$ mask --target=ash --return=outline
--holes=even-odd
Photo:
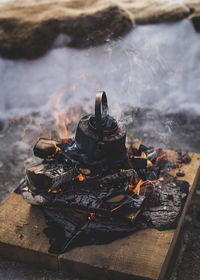
[[[120,161],[104,161],[103,166],[94,162],[88,166],[86,159],[81,157],[81,153],[74,149],[75,140],[71,139],[66,143],[41,138],[34,147],[34,154],[43,159],[41,163],[26,169],[27,176],[19,187],[25,200],[29,203],[36,205],[43,211],[48,227],[44,230],[50,241],[49,252],[59,254],[63,253],[75,247],[93,244],[105,244],[133,233],[138,230],[151,227],[161,230],[176,228],[183,207],[188,194],[189,184],[170,175],[170,170],[181,166],[186,158],[190,160],[189,155],[181,153],[177,154],[177,163],[172,163],[168,160],[167,153],[162,149],[151,147],[131,145],[127,152],[127,156]]]

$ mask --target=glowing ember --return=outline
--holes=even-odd
[[[80,174],[73,178],[72,177],[72,181],[76,180],[76,179],[81,182],[87,181],[86,180],[86,179],[80,172]]]
[[[133,188],[133,181],[134,177],[132,175],[129,183],[129,190],[132,190]]]
[[[144,182],[141,178],[140,180],[133,191],[135,193],[138,195],[140,194],[140,187]]]
[[[56,149],[55,154],[59,151],[61,150],[57,145],[55,141],[52,141],[52,143]]]
[[[89,213],[88,220],[92,220],[94,218],[95,214],[96,213],[91,212],[93,213]]]
[[[146,158],[146,155],[143,151],[141,154],[141,157]]]
[[[136,186],[133,190],[134,193],[138,195],[140,194],[140,188],[143,183],[144,185],[144,182],[141,178],[140,180]]]
[[[62,189],[55,190],[50,188],[48,191],[48,193],[54,193],[54,194],[62,192]]]
[[[167,160],[167,155],[168,154],[165,153],[161,154],[161,155],[157,157],[156,161],[156,165],[158,165],[158,163],[159,163],[161,159]]]

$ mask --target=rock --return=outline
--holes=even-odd
[[[60,1],[50,2],[42,1],[38,2],[33,0],[33,1],[18,4],[12,3],[6,5],[0,4],[1,13],[0,18],[0,56],[16,59],[21,58],[34,59],[44,54],[53,44],[59,34],[67,34],[71,39],[68,45],[72,47],[82,48],[94,45],[98,45],[104,43],[108,37],[115,38],[124,35],[132,28],[133,22],[127,12],[117,6],[113,6],[101,5],[100,1],[95,4],[91,5],[86,4],[85,1]]]
[[[189,18],[192,22],[194,27],[197,32],[200,32],[200,13],[198,14],[192,14]]]
[[[185,176],[185,172],[183,170],[179,170],[176,174],[176,176],[181,177]]]
[[[126,6],[127,10],[131,13],[134,18],[136,23],[139,24],[157,23],[164,22],[174,21],[179,20],[189,15],[190,13],[190,9],[180,1],[176,1],[166,0],[165,1],[155,0],[148,1],[142,0],[132,1],[130,0]],[[122,4],[124,3],[124,7],[125,7],[125,3],[123,2],[128,2],[124,0],[121,0]]]
[[[52,47],[59,46],[65,44],[72,47],[81,48],[98,45],[103,43],[110,39],[116,38],[124,35],[131,29],[135,22],[138,24],[172,21],[181,19],[189,15],[194,11],[200,10],[200,5],[199,1],[195,0],[176,1],[168,0],[163,1],[157,0],[146,1],[142,0],[114,0],[110,1],[104,0],[92,0],[88,1],[82,0],[67,0],[54,0],[50,1],[42,0],[22,0],[18,1],[8,0],[0,4],[1,13],[0,16],[0,56],[15,59],[20,58],[33,59],[43,55]],[[59,40],[54,44],[60,34]]]
[[[182,3],[190,9],[191,13],[199,13],[200,11],[200,4],[199,0],[182,0]]]

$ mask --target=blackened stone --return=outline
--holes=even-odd
[[[184,153],[180,152],[177,154],[179,155],[178,158],[179,162],[182,163],[186,164],[190,163],[191,159],[191,158],[188,153]]]
[[[180,177],[184,177],[185,175],[185,174],[183,170],[179,170],[176,174],[176,176]]]

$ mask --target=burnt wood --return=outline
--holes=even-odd
[[[51,156],[56,153],[56,147],[59,143],[56,141],[49,139],[44,138],[40,138],[35,145],[33,149],[34,155],[43,159],[47,158]]]
[[[44,163],[28,168],[26,172],[28,179],[31,184],[32,185],[39,189],[48,189],[52,187],[53,186],[57,187],[57,185],[58,185],[64,181],[65,183],[71,180],[74,176],[74,170],[73,168],[69,168],[65,165],[61,163],[56,162],[52,162],[48,163]]]
[[[49,241],[43,232],[46,227],[45,219],[41,210],[26,203],[19,194],[13,193],[0,205],[0,220],[1,224],[0,233],[0,256],[32,264],[59,271],[66,272],[67,274],[85,277],[93,279],[151,279],[165,279],[165,273],[167,268],[183,223],[185,214],[198,181],[199,173],[200,155],[196,154],[190,154],[191,158],[191,162],[181,168],[185,173],[184,180],[188,181],[190,185],[190,191],[176,229],[172,230],[159,231],[152,228],[141,230],[121,239],[105,245],[94,245],[75,248],[64,254],[57,257],[56,255],[48,253]],[[170,172],[174,176],[179,169],[175,169]],[[176,158],[175,153],[171,152],[171,157]]]

